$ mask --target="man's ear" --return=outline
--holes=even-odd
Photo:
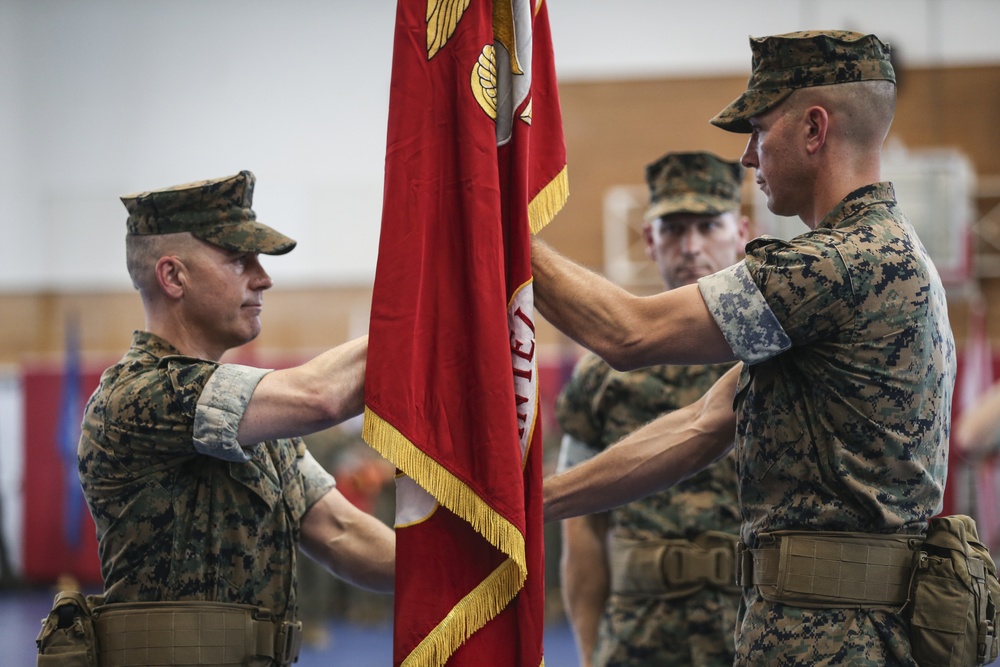
[[[175,256],[163,256],[156,262],[155,271],[157,282],[161,290],[169,299],[180,299],[184,294],[186,283],[186,268],[181,260]]]
[[[738,235],[744,246],[750,241],[750,218],[746,215],[738,215],[737,224]]]
[[[807,109],[805,113],[806,141],[806,150],[811,155],[817,153],[825,144],[827,134],[829,127],[829,115],[826,109],[820,106],[814,106]]]

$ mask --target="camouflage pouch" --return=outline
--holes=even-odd
[[[985,546],[980,543],[975,524],[971,518],[963,515],[930,518],[927,536],[919,551],[911,585],[909,605],[910,635],[913,657],[921,667],[958,667],[989,664],[997,657],[1000,643],[995,640],[999,622],[1000,584],[994,562]]]
[[[98,658],[95,629],[88,602],[83,594],[73,591],[62,591],[56,595],[52,609],[42,623],[42,627],[36,639],[38,652],[36,666],[41,667],[98,667]]]

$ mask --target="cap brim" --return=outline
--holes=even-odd
[[[644,215],[645,221],[651,221],[669,215],[681,213],[708,215],[716,215],[738,209],[740,204],[728,199],[701,195],[697,196],[692,195],[685,197],[676,197],[661,201],[649,207]]]
[[[244,252],[254,252],[270,255],[281,255],[289,252],[295,247],[297,242],[292,239],[261,223],[254,221],[244,221],[237,224],[229,224],[191,232],[197,237],[205,241],[229,250]]]
[[[750,119],[769,110],[788,97],[794,90],[780,87],[779,89],[760,89],[748,90],[730,104],[709,121],[710,123],[720,128],[731,132],[742,133],[752,133]]]

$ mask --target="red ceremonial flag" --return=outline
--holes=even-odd
[[[531,233],[546,225],[568,197],[565,154],[546,7],[539,0],[403,2],[398,2],[389,111],[383,215],[372,307],[366,381],[365,440],[397,466],[397,559],[394,628],[394,665],[493,665],[536,667],[543,664],[544,566],[541,488],[541,445],[529,243]]]

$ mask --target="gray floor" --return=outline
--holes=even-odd
[[[386,667],[392,665],[392,625],[363,626],[331,621],[327,627],[328,640],[326,648],[303,647],[296,667]],[[37,662],[34,641],[40,627],[40,621],[48,612],[54,595],[48,590],[0,590],[0,665],[7,667],[31,667]],[[545,667],[574,667],[578,664],[571,634],[565,623],[545,629]]]

